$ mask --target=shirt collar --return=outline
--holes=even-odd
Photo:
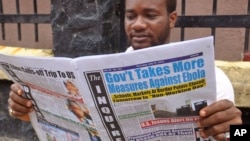
[[[131,46],[127,48],[125,52],[129,52],[134,51],[133,47]]]

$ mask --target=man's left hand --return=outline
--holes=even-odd
[[[200,133],[203,138],[206,138],[210,136],[213,136],[214,139],[218,141],[225,141],[224,133],[229,132],[230,125],[233,125],[242,124],[241,114],[242,114],[240,110],[236,107],[235,107],[234,103],[228,100],[221,100],[216,102],[215,102],[208,106],[202,109],[199,114],[200,118],[200,119],[197,124],[201,128]]]

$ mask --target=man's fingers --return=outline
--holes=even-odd
[[[212,137],[217,141],[225,141],[225,135],[224,137],[225,133],[221,133],[219,134],[218,134]]]
[[[16,116],[19,116],[23,114],[21,113],[28,113],[32,111],[32,108],[31,107],[27,107],[18,103],[14,102],[11,98],[8,99],[9,109],[10,107],[13,111],[13,113],[12,114]]]
[[[199,123],[198,121],[199,126],[204,127],[210,127],[217,124],[227,121],[237,118],[236,119],[240,120],[235,123],[238,123],[242,121],[240,119],[241,115],[241,111],[238,109],[234,107],[232,107],[223,111],[218,112],[213,114],[213,116],[211,116],[204,118],[200,118]]]
[[[225,141],[225,133],[228,132],[229,132],[230,128],[229,130],[230,126],[229,128],[230,123],[235,123],[235,121],[231,120],[233,121],[229,121],[225,123],[210,127],[211,128],[205,128],[207,129],[200,130],[200,133],[203,138],[208,138],[209,136],[213,136],[213,138],[217,141]],[[217,133],[218,134],[213,134],[213,133]]]
[[[198,126],[202,129],[201,132],[201,136],[205,138],[212,136],[219,141],[224,140],[224,133],[229,131],[229,129],[230,125],[235,124],[242,124],[241,115],[241,111],[237,108],[234,105],[231,101],[226,100],[222,100],[214,103],[204,108],[200,111],[200,118],[198,122]]]
[[[28,113],[24,113],[17,111],[12,110],[9,106],[9,113],[11,117],[17,118],[24,121],[30,121],[30,119]]]
[[[204,128],[201,130],[201,134],[203,137],[216,136],[212,133],[218,133],[215,135],[227,132],[231,129],[228,128],[231,126],[229,126],[232,121],[228,121],[226,122],[212,126],[210,127]]]
[[[9,111],[10,116],[17,118],[24,121],[30,121],[28,113],[32,112],[33,110],[32,101],[29,100],[23,97],[22,96],[23,92],[22,87],[18,84],[15,83],[10,86],[11,89],[9,93],[9,97],[8,101]]]
[[[26,115],[28,113],[24,113],[22,112],[16,111],[12,109],[11,115],[10,116],[14,117],[18,117]]]
[[[208,106],[204,108],[200,111],[200,116],[202,117],[206,117],[211,115],[217,112],[226,110],[227,109],[234,106],[234,103],[228,100],[221,100],[216,102],[215,102]]]
[[[21,116],[30,112],[33,110],[32,107],[32,102],[16,94],[12,91],[10,91],[10,93],[8,101],[9,108],[11,108],[13,110],[12,115],[15,116]]]
[[[16,103],[23,106],[30,107],[32,106],[32,102],[26,99],[27,98],[23,98],[23,97],[18,95],[12,91],[10,91],[9,95],[9,99],[10,99],[14,102],[8,104],[12,104],[12,106],[16,106],[13,104]]]
[[[11,90],[17,93],[19,92],[17,91],[22,92],[22,88],[21,90],[22,87],[18,84],[14,83],[16,84],[13,84],[10,86]]]
[[[230,125],[233,124],[242,124],[242,121],[240,117],[235,117],[237,118],[232,118],[231,120],[225,121],[221,123],[205,128],[204,127],[201,131],[201,136],[206,137],[213,136],[215,139],[219,140],[223,139],[221,138],[222,136],[222,134],[223,136],[225,132],[229,132],[230,130]],[[224,139],[224,136],[223,137]]]

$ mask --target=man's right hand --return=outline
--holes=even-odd
[[[11,117],[17,118],[24,121],[30,121],[29,115],[28,114],[33,111],[33,108],[32,101],[27,99],[22,96],[23,95],[23,91],[20,85],[14,83],[14,84],[11,85],[10,88],[8,103],[9,113]]]

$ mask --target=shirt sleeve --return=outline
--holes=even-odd
[[[233,102],[234,102],[234,90],[232,84],[229,79],[226,75],[221,69],[216,67],[215,69],[216,81],[216,85],[217,101],[219,100],[226,99],[227,99]]]

